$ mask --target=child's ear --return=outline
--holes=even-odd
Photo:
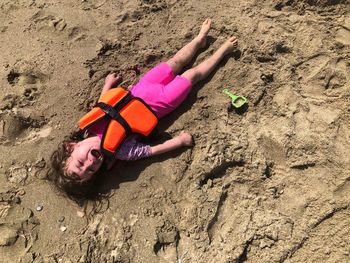
[[[78,143],[74,142],[68,142],[70,143],[66,143],[65,146],[68,151],[71,152],[74,150],[74,146]]]

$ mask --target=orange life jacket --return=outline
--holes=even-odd
[[[114,155],[116,151],[125,138],[132,133],[138,133],[147,136],[152,132],[158,123],[157,117],[147,104],[142,99],[131,96],[130,92],[127,91],[122,88],[115,88],[106,92],[99,100],[92,110],[82,117],[79,121],[79,128],[83,131],[101,119],[106,118],[108,122],[103,135],[101,143],[101,149],[102,153],[110,157]]]

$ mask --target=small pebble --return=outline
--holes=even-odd
[[[62,216],[57,220],[62,223],[65,219],[65,218],[66,217]]]
[[[39,205],[36,207],[36,211],[42,211],[43,210],[43,206],[41,205]]]
[[[85,216],[85,213],[82,211],[77,211],[77,216],[81,218]]]
[[[24,189],[20,189],[17,193],[18,193],[18,195],[22,196],[26,194],[24,193],[26,193]]]
[[[61,226],[60,229],[63,233],[64,232],[67,230],[67,227],[65,226]]]

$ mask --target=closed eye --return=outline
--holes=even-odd
[[[80,159],[78,162],[80,166],[83,166],[83,163]]]

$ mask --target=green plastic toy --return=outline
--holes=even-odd
[[[247,103],[247,99],[245,97],[241,96],[234,95],[234,94],[227,89],[225,89],[224,88],[223,93],[227,95],[231,98],[232,105],[237,109],[241,108],[243,105]]]

